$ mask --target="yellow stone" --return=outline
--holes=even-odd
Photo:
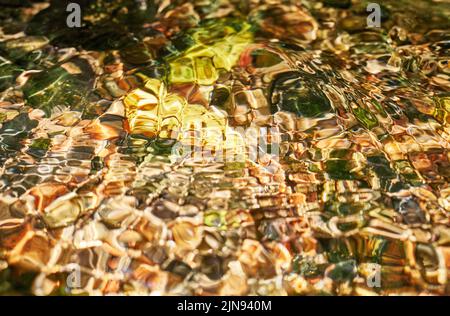
[[[178,56],[174,57],[169,61],[170,69],[169,79],[171,83],[180,83],[195,82],[202,85],[211,85],[215,83],[219,76],[218,70],[223,69],[229,72],[237,63],[244,49],[253,42],[253,35],[250,29],[250,25],[246,23],[242,23],[240,32],[231,27],[219,24],[215,26],[197,30],[192,36],[197,43]]]

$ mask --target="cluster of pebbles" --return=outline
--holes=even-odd
[[[81,1],[82,27],[69,29],[66,24],[66,1],[0,1],[0,294],[80,295],[450,295],[450,65],[450,10],[444,1],[382,1],[380,28],[368,28],[366,0],[227,0]],[[239,131],[258,131],[255,156]],[[193,155],[176,156],[173,149],[180,144],[194,148]],[[231,159],[216,159],[223,148]]]

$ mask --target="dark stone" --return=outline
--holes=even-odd
[[[335,281],[340,282],[349,281],[353,280],[356,276],[357,272],[356,266],[356,262],[353,260],[349,260],[347,261],[340,262],[336,264],[335,264],[334,268],[329,272],[328,277],[329,277]]]
[[[223,272],[222,260],[219,256],[213,255],[208,255],[203,258],[201,268],[203,273],[207,275],[210,279],[215,280],[216,280],[220,279],[223,275],[224,271]]]
[[[347,9],[352,5],[351,0],[325,0],[323,1],[326,6],[328,6],[343,9]]]
[[[81,73],[71,74],[64,68],[60,66],[56,66],[31,76],[23,88],[24,96],[28,105],[41,109],[49,116],[53,113],[55,107],[66,106],[72,109],[82,110],[87,103],[89,94],[93,86],[94,78],[94,73],[88,62],[84,59],[78,58],[69,61],[81,70]]]
[[[319,87],[308,81],[302,79],[302,74],[295,72],[290,72],[279,75],[272,84],[271,103],[272,101],[272,112],[275,113],[278,111],[285,111],[294,113],[299,116],[312,117],[318,117],[331,110],[331,105],[329,100]]]

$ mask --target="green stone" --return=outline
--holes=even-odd
[[[51,141],[50,139],[43,138],[39,138],[34,140],[33,141],[29,146],[27,153],[35,157],[43,157],[46,153],[50,147]]]
[[[57,109],[61,109],[65,107],[75,110],[82,110],[87,103],[89,93],[92,88],[93,82],[93,72],[87,62],[79,60],[78,64],[84,73],[78,74],[70,74],[64,67],[57,66],[33,75],[27,82],[23,88],[24,94],[27,104],[35,108],[41,109],[49,116]]]
[[[19,67],[7,60],[0,56],[0,92],[14,85],[16,79],[20,74],[23,70]]]
[[[351,17],[345,18],[341,20],[340,21],[338,27],[342,30],[352,33],[363,31],[367,26],[367,22],[366,17],[352,16]]]
[[[120,53],[126,62],[133,64],[138,64],[136,65],[148,63],[152,61],[154,57],[150,49],[147,48],[145,44],[141,43],[135,43],[137,44],[127,46],[127,47],[123,49]]]
[[[274,53],[264,49],[257,49],[259,50],[254,50],[251,54],[252,59],[252,63],[255,68],[263,68],[275,66],[283,61],[284,60]]]
[[[354,108],[353,111],[354,115],[363,126],[368,129],[371,129],[377,126],[378,126],[378,121],[376,117],[369,111],[363,108]]]
[[[27,113],[21,113],[13,119],[2,124],[2,126],[0,129],[1,140],[0,145],[0,163],[4,163],[7,158],[16,154],[23,146],[21,141],[29,136],[30,131],[38,125],[38,122],[35,120],[30,120],[30,119]]]
[[[274,113],[278,111],[285,111],[293,113],[297,115],[311,118],[320,116],[331,110],[331,106],[330,102],[324,93],[316,86],[301,79],[301,74],[291,72],[280,75],[274,80],[271,99],[272,99],[272,110]]]
[[[211,227],[221,227],[225,225],[226,224],[224,212],[209,212],[204,215],[204,222],[206,226]]]
[[[390,164],[388,160],[383,156],[379,155],[380,156],[373,156],[367,157],[367,160],[368,164],[381,179],[391,179],[396,177],[396,173],[395,172],[390,166]]]
[[[302,258],[302,256],[298,255],[294,257],[293,262],[293,271],[305,277],[306,278],[311,278],[316,277],[322,274],[323,274],[324,268],[324,267],[315,263],[315,262],[308,258]]]
[[[353,174],[351,174],[349,170],[351,170],[351,165],[349,161],[345,160],[329,160],[325,162],[325,167],[326,171],[328,174],[332,179],[343,180],[350,180],[355,178]]]
[[[26,36],[21,38],[9,40],[1,43],[0,47],[8,56],[11,60],[15,60],[19,59],[23,57],[27,54],[43,47],[49,43],[49,40],[44,36]]]

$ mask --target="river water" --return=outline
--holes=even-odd
[[[0,1],[0,294],[69,295],[137,294],[182,295],[449,295],[450,243],[450,65],[450,3],[446,0],[387,1],[343,0],[305,1],[283,0],[236,0],[72,1],[81,5],[67,8],[69,1]]]

